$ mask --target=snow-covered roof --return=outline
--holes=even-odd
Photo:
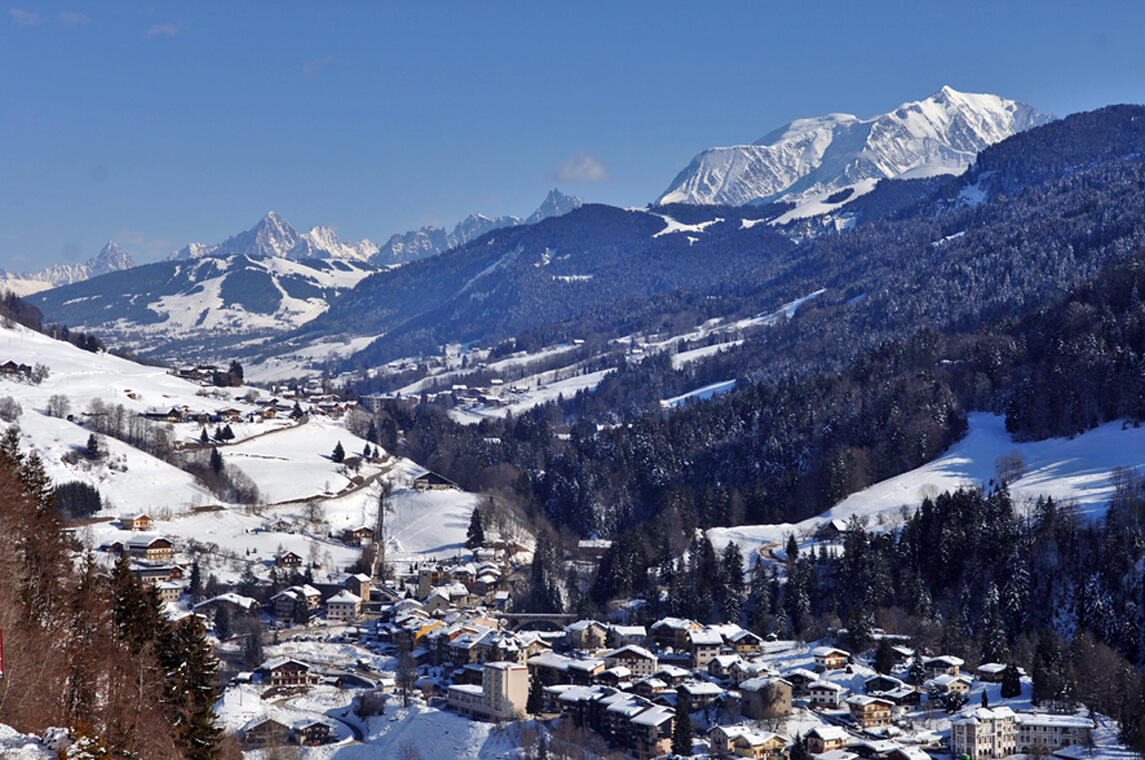
[[[832,741],[845,740],[849,739],[849,735],[846,730],[840,726],[834,725],[818,725],[812,729],[809,733],[813,733],[823,741]]]
[[[228,603],[249,610],[258,606],[258,602],[255,599],[232,592],[227,592],[215,596],[194,605],[194,609],[222,602]]]
[[[630,719],[630,722],[637,725],[650,726],[658,726],[674,717],[674,711],[669,708],[657,705],[647,709]]]
[[[808,685],[808,688],[812,690],[829,691],[841,693],[847,689],[841,685],[831,681],[819,680]]]
[[[848,657],[849,653],[844,650],[828,646],[818,646],[811,650],[811,654],[815,657],[835,657],[839,656]]]
[[[687,635],[690,643],[694,646],[718,646],[723,644],[723,637],[718,631],[710,629],[690,630]]]
[[[265,661],[259,666],[259,670],[270,671],[277,669],[291,663],[298,665],[305,669],[309,670],[309,665],[297,659],[288,657],[277,657]]]
[[[1016,719],[1019,724],[1029,726],[1068,728],[1082,729],[1095,727],[1093,721],[1085,717],[1076,715],[1041,713],[1016,713]]]
[[[341,603],[350,604],[360,604],[362,599],[358,596],[347,590],[343,590],[331,597],[327,600],[327,604],[337,604]]]
[[[693,696],[717,696],[723,693],[724,689],[717,684],[705,681],[691,681],[680,685],[680,689]]]
[[[637,645],[627,645],[608,652],[603,655],[606,660],[618,657],[629,655],[637,658],[655,661],[657,658],[653,653],[646,649]]]

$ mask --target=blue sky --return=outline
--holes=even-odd
[[[193,240],[213,243],[250,226],[272,208],[300,228],[327,223],[346,238],[384,241],[390,234],[426,224],[451,225],[469,212],[527,215],[553,185],[591,201],[630,206],[652,201],[698,150],[715,145],[750,142],[790,119],[842,111],[866,117],[930,95],[945,84],[964,91],[998,93],[1060,115],[1116,102],[1145,102],[1145,3],[1056,2],[620,3],[444,3],[12,2],[0,20],[0,266],[16,271],[84,260],[113,238],[145,262]]]

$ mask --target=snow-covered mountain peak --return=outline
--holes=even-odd
[[[680,172],[656,203],[724,204],[736,205],[780,199],[800,199],[827,194],[862,181],[905,176],[915,177],[963,171],[979,151],[1014,134],[1053,120],[1030,106],[992,94],[964,93],[945,85],[926,99],[902,104],[893,111],[867,119],[840,113],[795,120],[769,133],[754,144],[710,149],[701,152]]]
[[[566,214],[580,207],[583,203],[578,197],[565,194],[555,188],[550,191],[537,209],[525,220],[525,224],[534,224],[549,218]]]
[[[132,257],[114,241],[108,241],[98,254],[86,263],[90,269],[90,277],[105,273],[127,269],[134,267],[135,263]]]
[[[225,256],[233,254],[261,257],[300,259],[311,258],[365,260],[377,252],[379,246],[366,239],[356,242],[343,242],[329,226],[315,226],[309,232],[300,234],[287,220],[273,211],[268,211],[255,226],[216,245],[191,243],[170,256],[170,260],[187,260],[210,256]]]

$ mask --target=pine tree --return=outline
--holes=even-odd
[[[198,559],[193,562],[190,574],[189,587],[189,592],[193,598],[199,596],[202,590],[202,578],[201,569]]]
[[[532,715],[536,715],[541,713],[543,709],[543,686],[538,676],[530,680],[530,684],[526,706],[526,712]]]
[[[916,654],[913,659],[907,674],[907,682],[914,685],[921,685],[926,679],[926,673],[921,655]]]
[[[875,652],[874,665],[876,671],[886,675],[890,675],[896,660],[894,651],[890,639],[883,637],[880,638]]]
[[[673,754],[682,757],[689,757],[693,755],[692,749],[693,743],[693,729],[691,719],[685,705],[681,703],[678,707],[672,732],[671,747]]]
[[[231,618],[229,610],[226,605],[220,605],[216,611],[214,625],[215,632],[220,642],[224,642],[230,638],[232,634]]]
[[[1001,695],[1004,699],[1020,697],[1022,691],[1019,669],[1011,663],[1005,669],[1002,674]]]
[[[217,448],[218,447],[213,447],[209,463],[210,468],[216,475],[220,475],[223,469],[224,465],[222,457]]]
[[[794,534],[793,533],[788,535],[788,539],[786,545],[786,558],[789,563],[793,563],[797,560],[799,552],[798,543]]]
[[[344,449],[340,441],[336,445],[331,456],[332,461],[336,463],[340,463],[344,461],[345,455]]]
[[[202,445],[207,445],[209,442],[209,436],[205,425],[202,429],[201,434],[199,440]]]
[[[484,545],[485,541],[485,537],[481,513],[478,508],[474,508],[471,513],[471,519],[467,531],[467,536],[465,546],[471,550],[474,550]]]
[[[375,421],[371,420],[365,437],[368,442],[372,444],[377,444],[379,443],[377,427]]]

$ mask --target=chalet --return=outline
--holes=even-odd
[[[810,755],[819,755],[823,753],[842,749],[850,739],[850,735],[842,727],[834,725],[819,725],[812,729],[806,736],[807,750]]]
[[[808,689],[808,696],[810,703],[813,707],[828,709],[836,709],[842,704],[843,696],[846,691],[845,687],[837,683],[824,680],[820,680],[809,684]]]
[[[171,541],[161,536],[145,534],[126,540],[125,547],[127,553],[133,558],[151,561],[161,561],[173,559],[173,545]]]
[[[657,669],[653,675],[670,686],[677,686],[688,680],[692,674],[686,669],[676,666],[668,664],[661,664]]]
[[[603,646],[608,638],[609,631],[607,626],[595,620],[589,619],[582,619],[569,624],[565,627],[565,632],[571,647],[577,649],[595,650]]]
[[[226,608],[232,616],[251,614],[256,613],[259,608],[259,602],[255,599],[231,592],[227,592],[210,598],[194,605],[193,610],[198,613],[204,613],[212,621],[220,608]]]
[[[613,687],[626,687],[630,684],[632,677],[631,671],[626,666],[617,666],[617,667],[606,669],[597,675],[595,679],[597,683]]]
[[[343,590],[327,600],[326,607],[327,619],[331,621],[352,621],[357,619],[361,612],[361,598],[347,590]]]
[[[941,655],[935,657],[925,658],[923,661],[923,666],[928,676],[932,678],[944,674],[952,676],[960,676],[960,669],[964,664],[964,660],[958,657],[949,655]]]
[[[677,705],[686,705],[689,712],[706,708],[725,694],[725,690],[718,685],[707,681],[690,681],[677,686]]]
[[[760,758],[771,760],[782,757],[788,742],[786,738],[773,733],[761,731],[750,730],[742,733],[732,740],[732,752],[737,757]]]
[[[144,588],[151,588],[156,586],[160,583],[171,581],[172,575],[170,566],[154,565],[133,566],[132,573]]]
[[[819,674],[813,671],[803,668],[797,668],[786,672],[782,675],[785,680],[792,684],[794,696],[801,697],[807,697],[810,684],[821,680]]]
[[[689,631],[701,629],[700,624],[694,621],[680,618],[666,617],[652,624],[650,632],[655,642],[662,647],[674,647],[678,649],[686,649],[688,641],[687,636]]]
[[[285,744],[289,739],[291,730],[290,726],[265,716],[252,719],[242,726],[238,733],[243,744],[249,747],[277,746]]]
[[[855,695],[846,700],[850,713],[851,720],[854,725],[863,729],[887,725],[891,722],[894,705],[888,700],[867,695]]]
[[[742,661],[741,656],[734,654],[715,656],[708,661],[707,670],[711,677],[719,679],[728,679],[731,668],[736,664]]]
[[[427,471],[413,479],[413,488],[418,491],[437,490],[448,490],[452,489],[459,490],[456,484],[444,477],[431,471]]]
[[[351,535],[356,542],[360,544],[370,541],[374,539],[375,532],[373,528],[365,524],[354,529],[353,530]]]
[[[864,680],[864,692],[870,694],[878,694],[896,689],[903,685],[902,681],[893,677],[880,674]]]
[[[762,651],[763,639],[757,635],[747,630],[740,630],[730,635],[727,640],[737,654],[745,656],[758,654]]]
[[[745,717],[757,720],[785,717],[792,713],[792,685],[784,679],[772,677],[762,677],[745,681],[740,684],[741,698],[741,712]]]
[[[1001,683],[1004,672],[1008,666],[1002,663],[983,663],[977,667],[976,672],[978,678],[983,681],[994,683]]]
[[[302,557],[293,552],[288,552],[276,556],[275,561],[276,567],[283,568],[297,568],[301,566],[302,562]]]
[[[278,657],[265,662],[257,668],[265,680],[269,682],[272,687],[288,687],[309,685],[317,682],[317,678],[311,674],[309,665],[298,660],[285,657]]]
[[[921,691],[913,686],[904,683],[903,685],[889,691],[880,692],[875,695],[893,702],[897,706],[913,706],[921,704]]]
[[[166,603],[176,602],[181,596],[184,588],[181,584],[169,581],[161,581],[155,584],[155,588],[156,594],[160,601]]]
[[[629,645],[645,646],[648,637],[645,627],[641,625],[618,625],[614,624],[609,626],[607,638],[607,644],[616,648]]]
[[[705,628],[694,630],[689,630],[687,634],[688,647],[691,654],[692,668],[704,668],[711,659],[719,654],[723,644],[723,638],[719,632],[711,628]]]
[[[964,675],[955,676],[944,673],[927,680],[923,685],[929,693],[935,695],[965,695],[969,693],[972,683],[971,678]]]
[[[243,413],[241,410],[233,408],[226,408],[217,412],[217,418],[222,421],[229,422],[238,422],[242,420]]]
[[[817,646],[812,651],[816,669],[822,671],[828,671],[844,668],[850,658],[850,653],[843,650],[827,646]]]
[[[140,513],[132,516],[124,516],[120,518],[120,524],[123,529],[137,532],[142,531],[150,531],[152,528],[152,520],[148,515]]]
[[[33,368],[25,364],[18,364],[11,360],[0,364],[0,375],[31,375]]]
[[[633,645],[629,645],[611,651],[604,654],[605,667],[610,668],[620,665],[628,667],[632,674],[639,677],[655,675],[658,664],[658,658],[645,648]]]
[[[334,725],[328,721],[317,719],[304,719],[293,724],[293,736],[296,743],[303,746],[317,746],[331,743],[335,741],[337,737]]]
[[[739,659],[727,668],[727,677],[733,685],[738,685],[744,681],[763,676],[771,676],[778,675],[767,663],[746,661]],[[793,683],[793,694],[795,693]]]

